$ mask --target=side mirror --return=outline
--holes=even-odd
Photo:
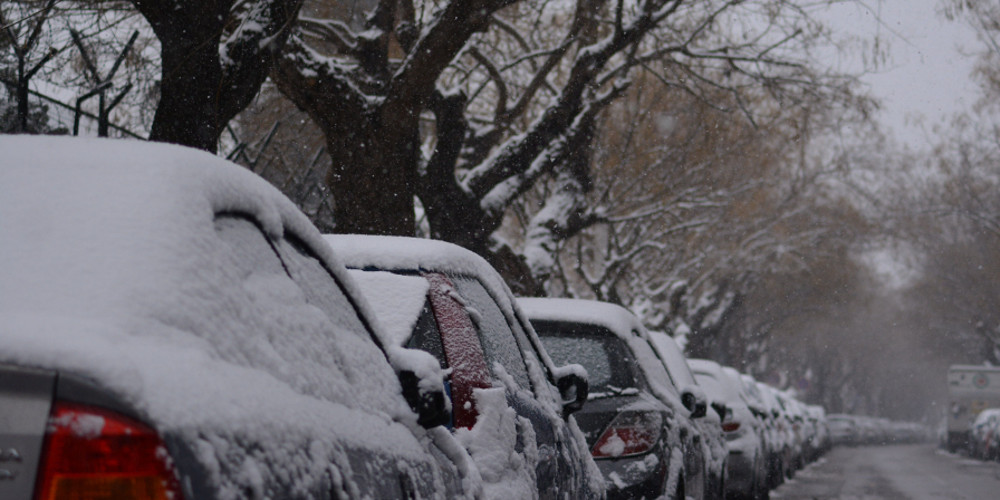
[[[559,369],[556,378],[556,384],[562,401],[563,413],[564,418],[581,409],[587,401],[589,392],[589,384],[587,380],[585,370],[579,365],[569,365]]]
[[[725,420],[726,414],[728,409],[725,404],[717,402],[712,402],[711,404],[712,408],[716,411],[720,418],[720,419]]]
[[[450,423],[452,417],[450,403],[443,386],[429,390],[420,387],[420,380],[414,372],[406,370],[398,373],[404,397],[411,408],[418,416],[418,424],[425,428],[430,428]]]
[[[705,416],[707,412],[707,405],[705,401],[700,399],[691,391],[684,391],[681,396],[681,401],[683,405],[690,413],[690,418],[701,418]]]

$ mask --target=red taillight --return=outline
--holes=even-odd
[[[740,429],[740,422],[732,421],[722,423],[721,427],[724,432],[734,432]]]
[[[113,499],[158,500],[182,500],[180,490],[167,450],[157,433],[147,426],[132,419],[104,409],[70,403],[56,402],[53,407],[47,431],[36,491],[36,500],[109,500]]]
[[[621,457],[643,453],[652,449],[659,439],[662,428],[662,416],[657,412],[635,411],[625,411],[617,415],[592,448],[592,457],[599,458]]]

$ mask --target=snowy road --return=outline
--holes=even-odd
[[[798,473],[794,479],[772,492],[771,499],[791,500],[820,499],[864,500],[873,499],[902,500],[958,499],[979,500],[1000,498],[1000,463],[983,462],[945,453],[930,445],[896,445],[880,447],[835,448],[818,462]]]

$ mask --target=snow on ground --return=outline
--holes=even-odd
[[[980,461],[971,461],[956,455],[938,453],[931,444],[848,447],[836,447],[821,460],[799,472],[794,481],[790,481],[772,492],[771,497],[776,499],[795,500],[869,499],[892,500],[994,499],[1000,486],[1000,464]]]

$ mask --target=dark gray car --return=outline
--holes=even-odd
[[[592,389],[587,403],[576,417],[587,439],[591,452],[608,483],[608,498],[705,498],[706,470],[705,451],[691,419],[704,417],[705,407],[699,406],[691,393],[681,394],[673,384],[662,362],[652,349],[647,332],[633,314],[617,305],[587,300],[530,298],[518,300],[549,353],[557,361],[580,363],[592,374]]]

